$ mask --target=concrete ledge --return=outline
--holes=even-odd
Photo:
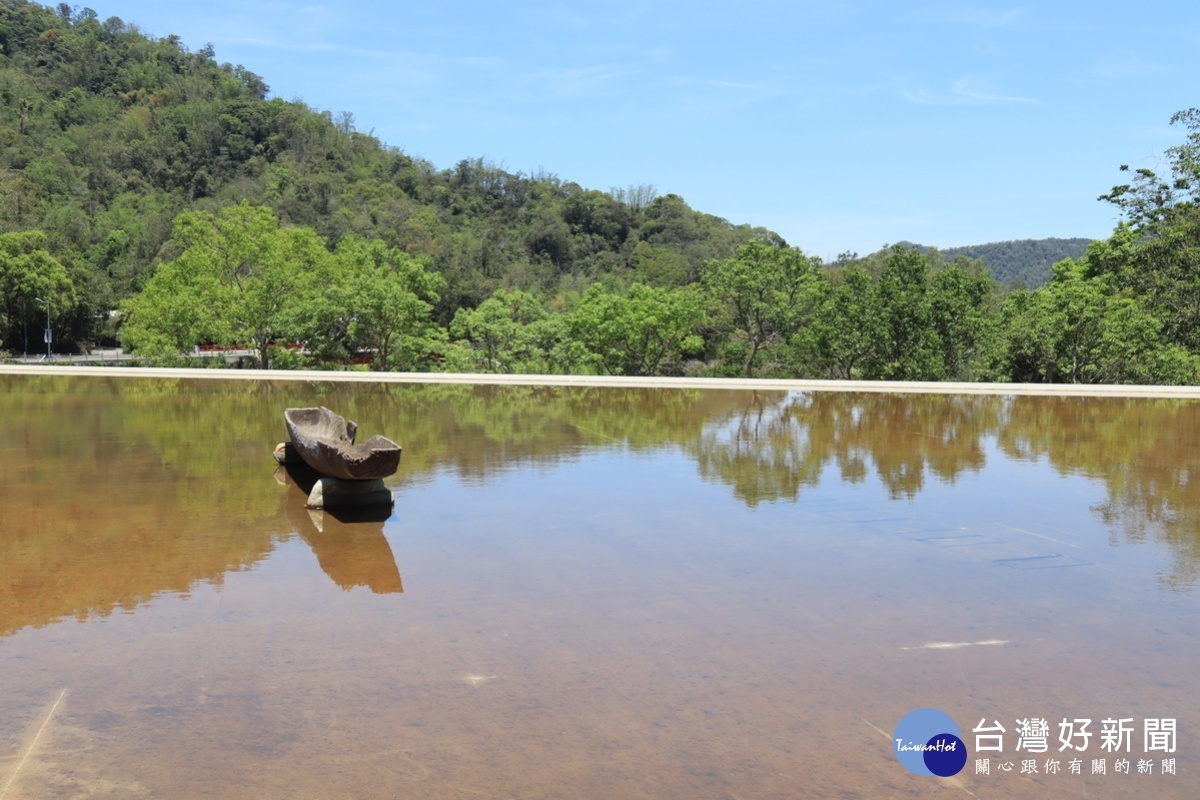
[[[1200,386],[1143,386],[1121,385],[924,382],[696,378],[658,378],[560,375],[523,375],[265,370],[102,367],[58,367],[42,365],[0,365],[0,375],[57,375],[144,378],[247,380],[323,382],[444,384],[706,389],[812,392],[819,391],[975,395],[1026,395],[1173,398],[1200,398]]]

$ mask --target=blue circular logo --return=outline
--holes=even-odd
[[[897,759],[906,769],[917,775],[948,777],[955,775],[963,769],[967,760],[967,751],[957,726],[950,716],[934,708],[922,708],[909,713],[897,725],[893,738],[893,745]]]

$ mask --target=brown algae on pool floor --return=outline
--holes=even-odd
[[[1199,467],[1200,406],[1190,400],[856,394],[613,388],[239,382],[51,377],[0,377],[0,471],[7,492],[0,519],[0,789],[15,797],[680,797],[927,796],[940,779],[910,775],[892,753],[891,730],[908,711],[934,705],[956,720],[973,757],[953,785],[978,796],[1195,797],[1199,754],[1189,732],[1200,729],[1197,677],[1200,502],[1189,483]],[[397,503],[388,519],[359,520],[309,514],[299,488],[275,479],[271,448],[283,437],[280,408],[325,404],[374,430],[395,431],[406,456],[389,484]],[[1094,737],[1087,760],[1107,758],[1107,775],[1052,773],[1023,774],[975,773],[974,725],[998,721],[1006,729],[1005,755],[1020,765],[1014,723],[1032,716],[1049,719],[1136,719],[1130,758],[1153,757],[1154,774],[1113,774],[1115,758]],[[1146,719],[1178,721],[1177,774],[1160,774],[1164,753],[1141,753]]]

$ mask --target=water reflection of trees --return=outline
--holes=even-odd
[[[135,381],[119,386],[108,382],[50,377],[0,381],[0,415],[7,421],[0,429],[0,480],[5,489],[0,520],[0,635],[67,617],[85,618],[133,608],[164,592],[187,592],[198,582],[221,583],[226,572],[245,568],[268,554],[278,533],[278,497],[260,481],[247,481],[249,463],[226,450],[220,458],[213,433],[194,426],[182,410],[198,401],[181,394],[179,405],[161,403],[163,387]],[[223,476],[215,482],[203,479],[206,473]],[[147,427],[159,435],[145,436]]]
[[[362,432],[379,431],[394,438],[404,446],[401,468],[393,483],[399,486],[440,470],[449,470],[465,478],[480,481],[504,471],[526,467],[546,467],[602,449],[637,451],[681,445],[699,436],[708,420],[728,415],[745,406],[752,393],[656,389],[599,389],[592,387],[548,387],[380,384],[363,387],[346,384],[330,384],[293,390],[291,402],[324,403],[359,421]]]
[[[1080,474],[1105,481],[1107,499],[1093,510],[1112,528],[1114,543],[1123,539],[1129,543],[1155,541],[1168,545],[1174,558],[1172,569],[1161,578],[1166,586],[1178,589],[1191,588],[1200,576],[1200,497],[1190,477],[1200,474],[1200,402],[1166,399],[1018,397],[1011,401],[1008,422],[999,431],[999,445],[1010,457],[1027,460],[1044,458],[1062,474]]]
[[[346,526],[335,520],[301,529],[287,513],[288,492],[274,481],[269,443],[286,438],[280,411],[285,400],[278,385],[152,380],[85,379],[48,376],[0,380],[0,453],[0,479],[5,500],[0,505],[0,636],[67,618],[85,619],[136,608],[165,593],[187,594],[199,583],[222,584],[227,573],[247,569],[270,554],[278,542],[298,531],[332,579],[344,588],[362,584],[376,591],[399,591],[399,577],[379,524]]]
[[[5,503],[0,504],[0,636],[68,617],[84,618],[135,608],[164,593],[185,594],[200,582],[221,584],[227,572],[246,569],[267,556],[279,541],[296,533],[311,547],[322,569],[342,588],[365,586],[379,593],[402,591],[400,577],[379,521],[348,523],[329,517],[319,521],[297,511],[296,491],[277,484],[270,452],[286,435],[281,413],[284,407],[325,404],[357,420],[363,433],[383,432],[406,447],[401,471],[390,483],[398,488],[445,468],[476,481],[524,465],[549,465],[597,448],[640,449],[670,445],[698,435],[705,420],[740,403],[724,393],[487,387],[87,378],[31,376],[0,379],[0,415],[9,422],[0,429],[0,479],[5,487]]]
[[[722,423],[709,425],[702,435],[688,446],[705,478],[730,484],[736,496],[752,507],[764,501],[796,501],[803,487],[816,486],[827,466],[836,465],[842,481],[854,483],[864,481],[872,469],[887,488],[891,498],[912,497],[922,488],[929,472],[950,483],[965,470],[976,471],[984,466],[983,438],[994,431],[1001,418],[1004,403],[1001,398],[913,395],[812,393],[791,395],[781,400],[760,397]]]
[[[635,451],[670,448],[694,457],[702,478],[724,484],[750,508],[764,502],[793,502],[831,470],[847,483],[877,476],[892,499],[916,496],[931,477],[948,482],[985,466],[985,444],[991,436],[1012,459],[1046,458],[1059,471],[1104,480],[1109,498],[1095,510],[1126,542],[1153,540],[1169,544],[1177,562],[1165,580],[1169,586],[1190,587],[1200,574],[1200,501],[1190,489],[1197,465],[1200,404],[1169,400],[762,392],[492,386],[142,380],[47,376],[0,379],[0,450],[6,501],[0,507],[0,636],[26,626],[132,608],[163,592],[186,592],[199,581],[220,583],[227,571],[245,569],[268,555],[279,540],[298,531],[338,585],[399,592],[399,576],[378,522],[371,528],[308,528],[287,509],[284,490],[271,477],[270,449],[284,437],[283,407],[325,404],[358,421],[364,434],[385,433],[405,446],[401,470],[389,483],[397,490],[446,469],[475,482],[521,467],[546,467],[599,450]]]

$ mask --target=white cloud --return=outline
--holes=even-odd
[[[1093,63],[1091,70],[1092,74],[1100,78],[1110,80],[1121,80],[1130,78],[1139,79],[1165,72],[1167,68],[1161,64],[1150,61],[1136,55],[1123,55],[1121,56],[1111,56]]]
[[[1022,7],[999,9],[968,5],[943,4],[925,8],[907,15],[904,18],[925,22],[965,25],[973,27],[992,29],[1009,26],[1026,14],[1026,9]]]
[[[619,81],[637,73],[637,68],[630,64],[611,63],[559,70],[545,70],[537,73],[534,77],[539,82],[543,82],[559,96],[570,97],[590,96],[606,90]]]
[[[433,64],[453,64],[495,67],[503,65],[503,59],[496,57],[472,56],[444,56],[404,50],[385,50],[354,47],[337,43],[314,41],[284,41],[279,39],[246,37],[225,37],[220,40],[224,43],[279,51],[298,52],[323,52],[348,55],[356,57],[399,61],[422,62]]]
[[[996,42],[989,40],[978,42],[972,45],[971,49],[976,53],[986,56],[993,57],[1007,56],[1010,54]]]
[[[944,92],[934,92],[923,88],[914,90],[905,90],[900,93],[911,102],[927,105],[1009,105],[1018,104],[1041,105],[1041,101],[1032,98],[1001,93],[992,90],[977,79],[970,77],[965,77],[954,81],[949,90]]]
[[[658,101],[655,110],[660,118],[677,119],[721,117],[746,106],[755,104],[779,93],[779,89],[767,82],[751,82],[683,76],[670,76],[661,81]]]

